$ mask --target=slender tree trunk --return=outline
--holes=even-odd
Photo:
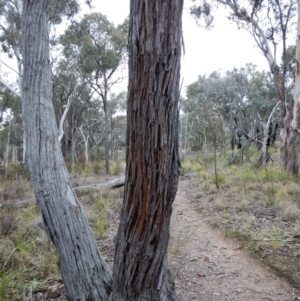
[[[262,166],[266,166],[268,161],[268,147],[267,145],[268,135],[266,126],[267,125],[262,122],[261,127],[262,125],[263,135],[262,143],[261,148],[261,160],[260,158],[261,164]]]
[[[268,163],[269,159],[269,155],[268,150],[270,143],[267,142],[270,141],[272,132],[272,120],[273,116],[281,102],[279,101],[274,107],[268,118],[267,122],[263,122],[261,119],[260,115],[258,114],[259,115],[262,131],[262,136],[263,134],[261,141],[262,141],[261,150],[261,158],[260,158],[262,166],[264,166]]]
[[[13,49],[16,57],[18,70],[18,81],[19,91],[19,95],[22,102],[22,97],[23,91],[22,91],[23,69],[23,63],[22,56],[20,52],[20,48],[18,47],[17,47]],[[23,128],[23,140],[22,159],[22,163],[26,163],[26,143],[25,141],[26,139],[24,131],[24,126]],[[21,16],[21,11],[20,14]]]
[[[109,131],[109,123],[108,114],[106,110],[105,111],[105,145],[105,166],[106,174],[109,174],[110,172],[109,155],[110,146]],[[107,106],[107,101],[106,104]]]
[[[68,141],[68,149],[70,146],[70,152],[67,153],[70,153],[71,151],[71,159],[70,157],[71,163],[71,173],[73,178],[75,175],[75,138],[73,126],[74,126],[74,111],[72,106],[72,114],[71,118],[72,122],[71,131],[71,141]]]
[[[110,174],[109,155],[110,146],[109,131],[109,127],[108,108],[108,99],[107,101],[108,95],[108,90],[106,76],[104,76],[104,94],[102,97],[103,101],[103,105],[105,121],[105,166],[106,174]]]
[[[23,91],[23,122],[27,147],[26,152],[32,183],[37,201],[42,214],[46,229],[58,252],[60,258],[59,265],[69,300],[78,300],[82,301],[93,300],[107,300],[111,290],[111,275],[108,267],[100,254],[86,217],[83,212],[69,181],[68,175],[61,152],[58,136],[58,132],[52,102],[51,72],[50,65],[48,17],[47,13],[49,0],[23,0],[22,30],[22,52],[24,60]]]
[[[85,149],[85,164],[87,164],[89,160],[88,150],[89,140],[89,134],[88,132],[85,136],[84,130],[83,132],[82,126],[78,128],[83,138]]]
[[[5,175],[4,175],[6,180],[7,179],[9,156],[10,143],[11,127],[11,120],[10,120],[8,128],[7,141],[5,149],[4,157],[4,161]]]
[[[216,188],[219,189],[218,179],[217,168],[217,148],[216,141],[214,141],[214,166],[215,180]]]
[[[187,142],[188,138],[187,140],[188,133],[188,129],[187,131],[188,125],[188,115],[186,115],[186,119],[185,130],[185,146],[184,144],[185,155],[187,152]]]
[[[287,166],[287,170],[294,174],[298,174],[299,168],[299,154],[300,132],[300,0],[298,0],[298,18],[297,31],[296,54],[296,62],[295,79],[295,83],[293,99],[293,103],[291,120],[290,127],[290,132],[288,144],[289,146],[288,153]]]
[[[114,153],[114,142],[112,136],[113,138],[113,121],[112,112],[110,115],[110,133],[111,137],[110,142],[110,158],[113,159]]]
[[[179,170],[178,139],[179,95],[180,63],[182,31],[181,24],[183,4],[183,0],[130,0],[129,65],[129,73],[127,143],[127,159],[125,192],[115,253],[113,288],[113,301],[172,301],[177,300],[174,287],[174,282],[168,266],[167,251],[169,236],[169,228],[172,206],[177,191]]]
[[[17,153],[17,148],[18,147],[14,146],[12,148],[12,162],[15,163],[19,160],[16,158],[18,158]]]

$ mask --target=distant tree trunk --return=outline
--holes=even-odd
[[[84,145],[85,149],[85,163],[86,165],[89,161],[88,149],[89,143],[89,133],[87,130],[87,134],[85,134],[82,128],[82,125],[78,128],[83,138]]]
[[[187,153],[188,137],[188,115],[186,115],[185,126],[185,138],[184,136],[185,141],[184,144],[184,148],[185,154]]]
[[[263,133],[263,137],[261,141],[262,142],[261,149],[261,153],[260,162],[262,166],[266,166],[268,162],[269,158],[268,147],[267,143],[268,139],[268,136],[266,124],[265,125],[262,121],[261,125]]]
[[[11,119],[9,122],[7,138],[7,141],[4,154],[4,164],[5,172],[4,176],[6,180],[8,175],[8,173],[7,175],[8,171],[9,155],[10,144],[11,128]]]
[[[181,23],[183,4],[183,0],[131,0],[130,15],[129,46],[129,73],[127,143],[127,160],[125,190],[120,226],[118,231],[114,265],[113,296],[113,301],[172,301],[177,300],[173,279],[168,266],[167,251],[169,236],[169,228],[172,206],[177,191],[179,171],[178,136],[179,96],[180,63],[182,31]]]
[[[231,149],[233,152],[235,145],[235,129],[233,121],[232,112],[230,115],[230,141]]]
[[[260,142],[261,140],[261,152],[260,163],[264,166],[269,162],[270,156],[268,152],[270,137],[271,132],[272,134],[272,123],[271,121],[277,109],[280,104],[280,102],[278,102],[274,107],[271,112],[266,123],[263,121],[259,114],[258,113],[258,117],[260,120],[260,127],[262,132]]]
[[[103,105],[105,121],[105,166],[106,174],[109,174],[110,172],[109,153],[110,147],[109,130],[109,126],[108,107],[108,86],[107,82],[106,75],[104,75],[104,91],[102,95]]]
[[[215,140],[213,144],[214,152],[214,168],[215,180],[216,188],[219,189],[218,179],[217,166],[217,147],[216,142]],[[214,141],[216,138],[215,136]]]
[[[113,139],[114,135],[114,123],[112,113],[110,113],[110,138],[111,136],[110,143],[110,157],[111,159],[115,159],[115,147],[116,141],[114,137]]]
[[[298,0],[298,18],[297,31],[296,54],[296,62],[295,79],[295,83],[293,99],[292,113],[290,127],[290,132],[288,144],[289,146],[288,153],[287,166],[287,170],[294,174],[298,174],[299,168],[299,153],[300,131],[300,0]]]
[[[51,72],[49,50],[48,5],[49,0],[23,0],[22,29],[22,52],[24,61],[22,113],[27,147],[26,151],[29,169],[36,199],[41,210],[46,229],[58,252],[60,258],[59,265],[69,300],[78,300],[82,301],[93,300],[107,300],[111,290],[111,275],[108,267],[100,254],[86,217],[83,212],[69,181],[68,175],[61,152],[58,136],[58,131],[56,123],[52,101]]]

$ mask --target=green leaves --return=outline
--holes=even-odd
[[[61,38],[61,42],[64,47],[64,53],[66,57],[76,57],[78,61],[78,66],[82,72],[89,74],[94,73],[97,77],[102,77],[104,73],[116,69],[124,57],[126,49],[127,37],[125,32],[126,28],[126,23],[116,28],[105,16],[99,13],[92,13],[83,17],[81,21],[72,23],[72,24]]]
[[[190,12],[193,17],[197,20],[198,25],[202,26],[207,29],[209,29],[214,26],[213,25],[214,16],[212,14],[214,5],[212,2],[208,2],[205,0],[201,0],[203,1],[200,1],[199,5],[195,5],[190,8]],[[192,1],[195,2],[195,0]],[[203,22],[204,24],[201,23]]]
[[[260,117],[262,121],[266,121],[268,117],[278,100],[276,94],[274,84],[270,73],[257,71],[255,66],[251,64],[247,64],[244,68],[238,69],[234,69],[223,74],[219,72],[214,72],[208,76],[199,76],[197,81],[187,87],[186,98],[182,100],[182,104],[181,109],[188,118],[191,125],[192,123],[191,136],[194,137],[192,147],[199,148],[205,141],[214,143],[216,136],[221,141],[230,130],[234,137],[236,129],[240,131],[240,136],[237,138],[241,144],[246,143],[241,138],[246,139],[253,128],[256,120]],[[241,133],[246,136],[241,136]]]

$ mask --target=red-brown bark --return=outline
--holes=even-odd
[[[127,162],[124,200],[116,246],[113,283],[113,301],[158,300],[177,300],[172,277],[168,267],[167,250],[169,235],[169,228],[172,206],[177,191],[179,167],[178,144],[178,132],[180,61],[182,32],[181,23],[183,0],[131,0],[129,46],[129,75],[127,145]]]

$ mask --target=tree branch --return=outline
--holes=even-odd
[[[59,143],[63,137],[64,133],[63,127],[64,123],[65,120],[68,112],[71,106],[72,101],[72,97],[76,91],[80,83],[77,83],[74,89],[70,95],[68,96],[67,103],[66,107],[60,121],[59,128],[59,138],[58,136]]]

